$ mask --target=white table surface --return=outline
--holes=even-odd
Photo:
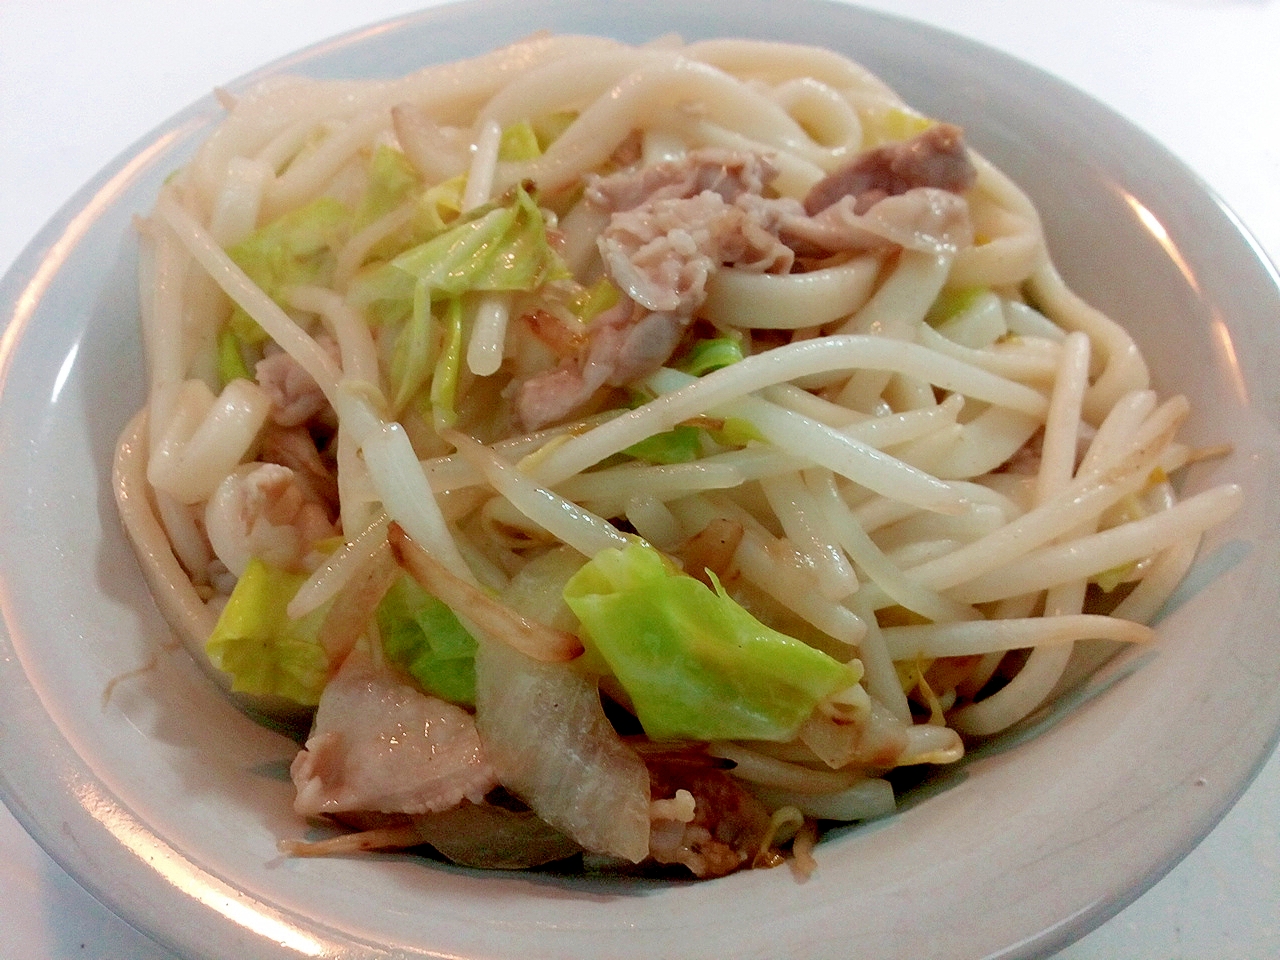
[[[217,84],[303,46],[368,22],[407,13],[426,4],[393,0],[197,0],[0,0],[0,273],[76,189],[128,145]],[[1223,197],[1277,262],[1280,254],[1280,3],[1263,0],[983,0],[865,0],[863,4],[928,22],[983,41],[1058,75],[1115,108],[1166,144]],[[1280,956],[1280,758],[1277,754],[1219,826],[1167,876],[1116,917],[1056,956],[1057,960],[1204,960],[1261,960]],[[0,805],[0,959],[11,960],[175,960],[174,956],[125,924],[89,896],[30,839],[5,808]]]

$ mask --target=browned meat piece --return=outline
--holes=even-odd
[[[516,387],[513,397],[514,418],[525,430],[534,431],[562,420],[587,402],[603,382],[592,369],[573,360],[566,360],[558,367],[525,380]]]
[[[694,798],[694,816],[690,822],[663,819],[653,820],[649,852],[655,861],[666,864],[679,863],[689,868],[699,878],[721,876],[750,864],[768,835],[771,816],[761,803],[738,782],[722,770],[709,765],[667,760],[661,753],[645,756],[650,772],[652,796],[656,799],[672,798],[681,790],[687,790]]]
[[[848,195],[856,198],[854,208],[856,213],[864,213],[881,200],[921,187],[932,187],[954,193],[961,193],[973,186],[977,174],[968,157],[961,128],[945,123],[932,126],[917,136],[904,142],[887,144],[862,153],[848,164],[819,181],[809,192],[804,201],[805,211],[813,216]]]
[[[649,309],[690,314],[703,302],[706,276],[724,262],[762,271],[787,272],[793,255],[759,219],[734,204],[740,196],[759,196],[777,172],[768,159],[757,154],[716,149],[691,151],[686,157],[590,180],[585,196],[594,205],[613,214],[598,243],[609,274],[632,299]]]
[[[722,266],[765,273],[788,273],[799,256],[822,258],[845,252],[902,248],[932,251],[961,246],[973,240],[966,202],[954,192],[972,183],[974,175],[957,128],[941,125],[906,143],[870,151],[814,188],[812,209],[794,199],[764,197],[761,192],[775,173],[767,159],[755,155],[716,150],[695,151],[684,159],[593,180],[587,189],[590,201],[613,214],[597,241],[606,272],[631,300],[600,317],[587,329],[584,343],[574,344],[541,318],[533,318],[529,328],[562,357],[560,365],[516,384],[512,391],[516,419],[530,431],[560,420],[583,407],[603,386],[623,386],[653,371],[668,359],[705,299],[707,279]]]

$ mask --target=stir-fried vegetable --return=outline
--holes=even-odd
[[[584,639],[599,653],[630,697],[647,735],[657,738],[788,740],[825,698],[858,682],[862,666],[856,661],[845,665],[812,647],[764,625],[729,597],[717,581],[715,590],[678,571],[651,547],[637,544],[622,550],[603,550],[565,585],[565,600],[582,622]]]
[[[231,676],[233,691],[280,696],[304,705],[317,705],[329,673],[328,657],[317,639],[327,611],[326,605],[297,620],[288,617],[287,605],[307,577],[283,571],[255,559],[250,562],[235,587],[205,647],[211,663]]]
[[[410,577],[402,576],[390,588],[377,609],[377,620],[384,650],[391,659],[405,668],[425,691],[454,703],[470,706],[475,705],[475,640],[446,605],[423,590]]]

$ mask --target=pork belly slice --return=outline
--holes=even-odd
[[[419,814],[449,810],[465,799],[478,804],[498,782],[485,755],[472,716],[463,709],[422,692],[388,666],[374,664],[369,654],[359,647],[351,653],[321,695],[311,735],[290,768],[297,791],[294,810],[306,816],[330,815],[356,811]]]
[[[942,123],[932,126],[914,138],[900,143],[890,143],[866,151],[816,184],[805,197],[804,208],[808,214],[815,215],[847,196],[855,197],[854,212],[862,214],[885,198],[901,195],[918,188],[933,188],[960,194],[974,186],[977,175],[965,145],[962,130],[954,125]]]

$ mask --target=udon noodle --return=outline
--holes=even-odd
[[[1180,500],[1169,478],[1199,454],[1176,438],[1189,404],[1154,394],[1141,353],[1121,326],[1077,298],[1054,270],[1033,203],[950,125],[918,114],[863,68],[830,51],[734,39],[630,46],[597,37],[539,36],[489,54],[389,81],[335,82],[279,77],[226,102],[226,117],[140,223],[148,401],[120,440],[116,482],[121,513],[162,610],[199,656],[252,711],[302,720],[309,732],[292,770],[299,814],[348,828],[324,840],[283,844],[300,855],[423,845],[462,863],[491,867],[652,865],[707,876],[778,862],[790,844],[808,866],[817,825],[888,814],[902,769],[957,761],[967,742],[1025,719],[1115,646],[1149,641],[1149,621],[1188,569],[1202,533],[1237,507],[1240,491],[1229,484]]]

